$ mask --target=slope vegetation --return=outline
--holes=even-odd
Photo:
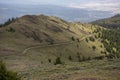
[[[109,57],[112,58],[113,57],[117,58],[115,57],[120,57],[120,31],[119,33],[120,29],[120,14],[119,14],[117,15],[116,15],[110,18],[99,20],[92,22],[92,24],[95,24],[108,28],[107,30],[99,30],[99,29],[95,32],[98,33],[99,33],[99,37],[101,37],[103,43],[106,48],[106,50],[110,53],[111,53]]]
[[[22,77],[26,79],[33,80],[33,79],[37,80],[41,77],[45,77],[48,75],[57,71],[61,73],[61,71],[65,72],[66,67],[70,72],[73,67],[72,65],[76,65],[77,67],[78,62],[85,61],[93,59],[101,59],[111,54],[107,49],[103,42],[102,42],[104,38],[103,38],[98,34],[102,34],[102,31],[106,31],[109,30],[100,26],[90,24],[73,22],[68,22],[53,16],[37,15],[26,15],[24,16],[19,18],[0,28],[0,56],[6,63],[9,69],[12,69],[19,72]],[[56,66],[53,64],[57,64],[60,63],[65,64],[62,66]],[[116,47],[112,49],[116,50]]]

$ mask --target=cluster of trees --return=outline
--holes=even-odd
[[[109,58],[120,58],[120,33],[116,31],[112,30],[103,30],[102,33],[102,37],[101,35],[102,41],[107,51],[107,52],[111,53],[109,55],[105,55]]]
[[[86,57],[82,55],[81,56],[79,52],[77,52],[77,55],[75,61],[77,58],[77,62],[80,62],[92,60],[101,60],[105,58],[107,56],[102,56],[92,57],[88,56],[90,57]],[[65,63],[61,60],[61,57],[57,57],[53,63],[54,65],[63,64]],[[73,57],[70,55],[69,57],[68,55],[68,60],[73,61],[74,61]],[[49,61],[47,62],[52,63],[52,60],[50,59],[47,60]]]
[[[87,58],[83,56],[82,57],[78,51],[77,56],[77,58],[76,58],[78,62],[80,62],[89,60],[93,59],[91,57],[87,57]],[[54,65],[63,64],[65,63],[61,60],[61,57],[57,57],[54,62]],[[68,55],[68,60],[73,61],[73,59],[71,55],[69,57]],[[47,62],[52,63],[52,60],[50,59],[47,60],[49,61]]]
[[[15,21],[17,18],[10,18],[12,19],[8,19],[4,24],[0,24],[0,27],[3,27],[8,25]]]
[[[107,55],[106,52],[101,52],[104,53],[105,53],[105,55],[106,57],[111,59],[112,58],[120,58],[120,32],[114,29],[104,29],[98,28],[93,32],[96,33],[97,33],[99,38],[100,38],[103,40],[101,41],[106,49],[107,53],[108,52],[110,53],[108,54]]]

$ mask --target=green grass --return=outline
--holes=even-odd
[[[14,65],[15,66],[19,65],[19,69],[22,66],[24,66],[20,63],[15,63],[17,64],[11,65],[9,65],[9,67],[11,66],[11,68],[8,69],[15,70],[20,73],[23,79],[25,77],[29,79],[30,77],[30,80],[35,79],[35,80],[45,78],[50,78],[50,80],[53,78],[55,79],[59,78],[54,76],[56,76],[63,77],[60,75],[68,76],[68,78],[66,79],[62,79],[65,80],[72,80],[69,78],[94,78],[92,77],[96,78],[100,78],[100,80],[118,80],[120,77],[119,78],[120,72],[119,74],[120,70],[120,65],[119,60],[93,60],[82,62],[69,62],[63,65],[56,65],[45,63],[42,64],[38,61],[29,60],[26,65],[26,68],[20,69],[22,70],[14,69]],[[12,64],[15,61],[11,61]],[[22,65],[20,66],[19,64],[20,64]]]

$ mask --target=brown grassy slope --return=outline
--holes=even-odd
[[[74,44],[59,46],[56,50],[56,46],[52,48],[46,48],[42,49],[42,53],[48,53],[43,55],[49,56],[46,54],[50,53],[55,55],[58,53],[60,53],[67,57],[69,53],[69,55],[74,55],[74,57],[76,56],[78,52],[84,55],[91,56],[97,56],[102,55],[100,50],[104,50],[104,46],[102,49],[98,46],[103,44],[98,40],[96,38],[96,42],[89,42],[83,41],[82,43],[80,42],[77,43],[77,40],[79,40],[83,37],[87,36],[93,32],[97,27],[93,25],[89,24],[84,24],[71,22],[67,22],[63,20],[52,16],[36,15],[26,15],[18,19],[9,25],[1,28],[0,37],[0,46],[1,54],[12,54],[17,53],[21,54],[25,49],[31,47],[31,46],[40,45],[42,46],[50,44],[58,44],[63,43],[70,42],[73,40],[70,38],[74,37],[75,39],[75,40]],[[30,53],[32,54],[36,53],[40,53],[41,51],[34,49],[31,50],[26,53]],[[97,42],[98,47],[95,52],[93,49],[92,48],[93,45],[96,45]],[[11,30],[11,27],[14,31],[13,32],[9,30]],[[79,49],[78,47],[79,45]],[[40,49],[39,47],[38,49]]]
[[[50,17],[42,15],[38,16],[33,16],[27,15],[25,16],[24,16],[20,18],[11,24],[6,27],[1,29],[1,35],[0,33],[1,41],[0,39],[1,44],[4,43],[5,46],[5,44],[5,42],[7,46],[6,46],[4,47],[11,46],[9,47],[14,47],[15,45],[19,46],[23,45],[27,46],[36,44],[43,42],[42,41],[46,43],[46,42],[49,43],[53,41],[59,41],[57,42],[62,41],[60,42],[64,41],[68,41],[68,38],[72,36],[73,35],[75,35],[68,30],[67,29],[68,24],[58,19],[58,21],[56,21]],[[9,30],[9,29],[11,28],[15,29],[15,32],[14,33],[6,31]],[[7,45],[8,43],[9,45]],[[62,23],[64,24],[61,24]]]
[[[77,63],[78,65],[78,54],[79,54],[81,59],[86,58],[99,56],[103,55],[105,55],[100,52],[102,51],[106,51],[104,47],[99,38],[95,38],[95,35],[98,36],[98,34],[94,34],[92,33],[98,28],[104,29],[101,27],[89,24],[85,24],[72,22],[67,22],[58,18],[52,16],[48,16],[40,15],[39,16],[33,15],[27,15],[17,19],[9,25],[1,28],[0,29],[0,58],[2,58],[6,63],[9,69],[16,71],[20,74],[23,75],[23,78],[30,78],[32,80],[35,78],[39,78],[35,80],[37,80],[52,73],[59,73],[63,72],[63,73],[67,70],[64,67],[68,67],[69,69],[69,65],[72,69],[71,65],[75,67]],[[62,62],[66,64],[65,65],[64,64],[62,69],[54,65],[55,59],[60,56]],[[86,36],[94,35],[92,36],[95,40],[96,41],[90,41],[89,37]],[[25,54],[22,54],[24,50],[28,49],[29,47],[30,49],[25,52]],[[72,57],[72,61],[71,61],[67,58],[70,56]],[[93,50],[92,46],[96,46],[96,50]],[[51,59],[51,63],[48,62],[48,59]],[[34,45],[37,48],[32,48],[30,47],[34,47]],[[87,37],[88,42],[86,41],[86,37]],[[74,40],[73,42],[72,38],[73,36]]]

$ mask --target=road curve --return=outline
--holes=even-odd
[[[74,42],[72,40],[71,42],[67,42],[55,43],[51,45],[52,44],[45,45],[43,46],[39,45],[27,48],[23,50],[22,54],[26,54],[27,52],[28,51],[32,49],[39,48],[49,47],[62,45],[73,44]],[[79,40],[82,41],[87,38],[95,35],[96,34],[91,34],[89,35],[84,37]]]

